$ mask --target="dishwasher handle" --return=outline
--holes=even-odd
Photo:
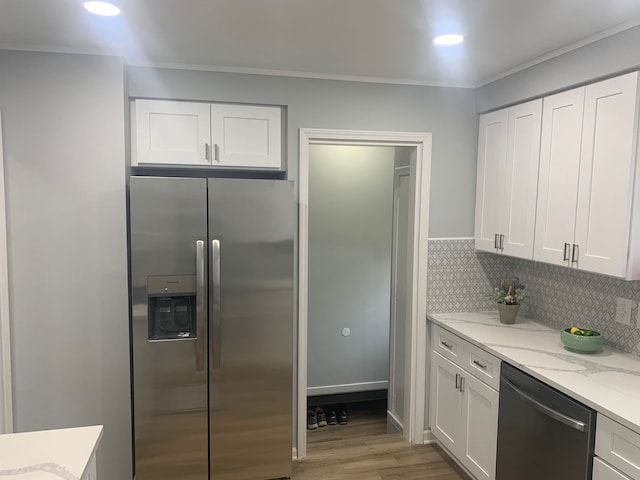
[[[518,388],[512,383],[504,377],[502,379],[507,386],[511,388],[516,395],[517,395],[523,400],[529,403],[542,413],[553,419],[562,423],[574,429],[586,433],[588,425],[584,423],[554,410],[538,401],[534,399]]]

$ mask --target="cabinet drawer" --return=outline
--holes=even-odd
[[[629,476],[634,480],[640,480],[640,434],[639,434],[598,413],[596,429],[596,439],[595,454],[617,469]]]
[[[470,343],[465,343],[463,356],[465,363],[462,367],[477,378],[496,390],[499,390],[500,378],[500,360],[491,354]]]
[[[593,473],[592,480],[632,480],[631,478],[623,474],[598,458],[594,458]]]
[[[433,333],[432,350],[437,352],[449,359],[461,367],[463,367],[462,357],[464,340],[434,324],[433,327]]]

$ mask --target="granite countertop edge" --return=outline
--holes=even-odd
[[[428,313],[427,320],[445,329],[554,388],[584,404],[635,432],[640,434],[640,412],[637,406],[640,402],[640,357],[604,345],[601,356],[575,353],[565,350],[560,340],[560,331],[541,323],[532,317],[525,316],[519,317],[515,325],[504,325],[499,322],[498,313],[493,311],[478,312]],[[628,394],[602,384],[590,378],[589,368],[593,368],[597,370],[590,373],[609,373],[633,375],[637,388]],[[553,368],[536,366],[519,357],[527,356],[527,352],[537,355],[546,355],[558,358],[558,364],[567,362],[574,365],[586,365],[583,370],[555,372]],[[478,339],[474,332],[489,336],[497,327],[504,343],[498,344]],[[527,346],[527,335],[544,336],[545,341],[539,348],[533,349]],[[570,375],[574,385],[567,385],[560,381],[560,377]],[[505,338],[510,340],[510,344],[504,345]],[[619,405],[627,403],[627,410]]]

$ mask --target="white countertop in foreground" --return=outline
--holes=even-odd
[[[514,325],[500,324],[497,312],[466,312],[458,313],[428,314],[428,319],[502,359],[640,434],[640,358],[605,346],[601,352],[593,354],[579,354],[566,350],[560,339],[560,331],[541,324],[530,318],[520,316]]]
[[[103,426],[90,426],[84,427],[30,432],[0,435],[0,478],[5,478],[13,480],[79,480],[84,474],[88,464],[97,447],[103,431]]]

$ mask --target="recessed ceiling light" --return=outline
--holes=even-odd
[[[438,36],[433,39],[433,43],[436,45],[454,45],[462,43],[464,39],[463,35],[457,34],[447,34]]]
[[[102,1],[85,1],[84,4],[85,9],[94,14],[104,16],[116,16],[120,14],[120,9],[114,4]]]

